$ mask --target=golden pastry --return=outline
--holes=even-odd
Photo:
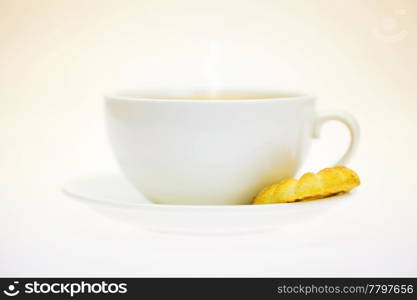
[[[299,179],[290,178],[285,179],[278,183],[265,188],[255,197],[253,204],[261,204],[286,203],[304,200],[317,199],[327,197],[335,194],[348,192],[360,184],[360,180],[357,174],[353,170],[339,165],[338,167],[328,168],[322,170],[316,174],[312,173],[306,173]]]

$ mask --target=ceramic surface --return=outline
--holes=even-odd
[[[170,232],[190,234],[210,234],[253,233],[276,229],[310,219],[319,216],[347,200],[352,195],[345,195],[314,201],[285,204],[259,205],[233,205],[229,206],[221,205],[217,206],[213,205],[176,205],[156,204],[148,200],[140,194],[120,174],[96,174],[98,175],[82,176],[69,181],[64,187],[64,192],[87,205],[93,209],[106,216],[146,228],[162,232]]]
[[[337,120],[343,122],[349,129],[352,137],[350,147],[339,163],[344,164],[349,158],[356,146],[359,133],[358,127],[353,117],[345,113],[317,114],[315,110],[315,97],[298,93],[278,92],[262,92],[253,93],[255,98],[227,100],[187,100],[169,92],[165,98],[149,92],[131,91],[122,91],[106,97],[106,112],[109,137],[115,156],[123,172],[134,186],[155,203],[174,204],[191,204],[218,205],[249,204],[257,193],[264,187],[294,175],[304,160],[313,136],[317,136],[322,123],[329,120]],[[251,91],[239,92],[250,97]]]

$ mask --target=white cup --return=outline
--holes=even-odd
[[[296,93],[263,91],[224,92],[216,96],[216,100],[194,100],[193,95],[181,95],[174,92],[159,93],[150,91],[126,90],[105,96],[108,134],[114,153],[122,171],[135,187],[153,202],[167,204],[221,205],[236,204],[249,204],[257,193],[264,187],[294,175],[304,160],[312,138],[317,136],[322,123],[329,120],[337,120],[346,125],[350,132],[351,138],[350,146],[337,164],[342,165],[346,163],[356,148],[359,136],[359,128],[353,117],[345,113],[317,114],[315,110],[315,100],[313,96]],[[232,100],[231,95],[245,95]]]

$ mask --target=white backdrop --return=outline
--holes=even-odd
[[[417,203],[416,171],[417,63],[416,1],[389,1],[214,1],[103,1],[1,0],[0,8],[0,276],[417,276],[417,246],[416,221]],[[150,85],[184,87],[200,84],[221,88],[225,86],[258,86],[310,90],[319,96],[319,109],[345,109],[354,114],[361,125],[362,137],[358,151],[350,165],[363,179],[354,199],[321,218],[275,232],[249,236],[197,237],[155,234],[99,215],[61,193],[61,186],[66,180],[78,175],[117,169],[106,140],[102,116],[102,93],[121,87]],[[315,171],[332,163],[347,145],[347,133],[338,124],[329,124],[323,131],[323,138],[315,144],[302,171]]]

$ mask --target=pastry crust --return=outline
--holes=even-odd
[[[336,166],[338,167],[328,168],[322,170],[316,174],[312,173],[306,173],[298,180],[293,178],[285,179],[278,183],[265,188],[255,197],[253,204],[288,203],[303,200],[317,199],[340,193],[348,192],[360,184],[360,179],[356,173],[352,170],[343,166]]]

